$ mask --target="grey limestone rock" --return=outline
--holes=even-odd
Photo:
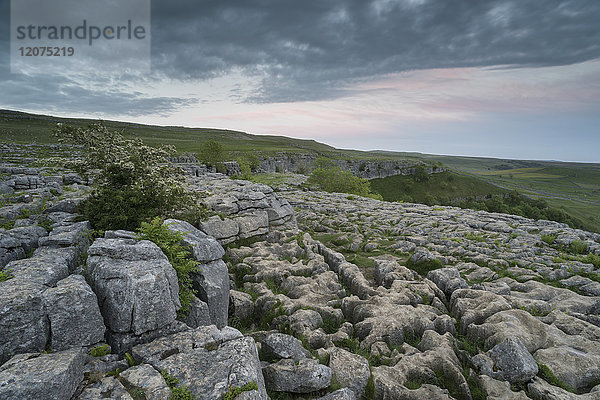
[[[443,291],[446,296],[450,297],[455,290],[468,288],[466,281],[461,277],[459,271],[455,268],[447,267],[431,271],[427,274],[427,278],[432,281]]]
[[[142,364],[129,368],[120,374],[120,377],[126,382],[128,386],[138,388],[142,390],[147,400],[161,400],[168,399],[171,395],[171,391],[160,373],[151,366],[147,364]]]
[[[32,257],[10,262],[6,267],[16,279],[27,282],[35,283],[51,287],[55,285],[59,280],[66,278],[69,274],[69,266],[66,261],[58,260],[52,257],[45,257],[39,254]]]
[[[54,228],[49,235],[41,238],[38,241],[39,246],[58,246],[63,247],[74,246],[79,248],[86,247],[89,243],[88,235],[91,230],[91,226],[88,221],[84,221]]]
[[[272,390],[281,392],[302,393],[308,393],[326,388],[331,384],[332,372],[330,368],[319,363],[313,359],[303,358],[296,363],[293,359],[283,359],[274,364],[270,364],[263,368],[263,373],[266,385]]]
[[[104,340],[105,326],[98,304],[97,297],[81,275],[72,275],[58,282],[56,287],[46,290],[43,295],[43,303],[50,322],[51,329],[50,342],[53,350],[63,350],[77,346],[88,346]]]
[[[280,359],[293,359],[295,362],[311,356],[310,352],[303,347],[301,342],[295,337],[281,333],[273,333],[264,338],[261,342],[261,351],[265,356]]]
[[[126,239],[101,239],[96,240],[89,249],[87,263],[89,278],[98,299],[101,311],[108,328],[113,332],[118,333],[130,332],[137,335],[166,326],[175,320],[177,311],[180,307],[178,295],[178,283],[176,273],[158,246],[150,241],[144,240],[138,242]]]
[[[22,247],[25,252],[28,252],[38,247],[38,243],[39,239],[48,236],[48,233],[45,228],[35,225],[30,225],[28,226],[14,228],[7,232],[9,236],[13,238],[17,241],[19,246]]]
[[[244,239],[255,236],[258,236],[266,234],[269,232],[269,224],[268,215],[266,211],[254,211],[254,212],[246,214],[235,219],[238,224],[239,228],[239,238]]]
[[[351,390],[347,388],[344,388],[337,390],[325,396],[319,398],[318,400],[356,400],[357,398],[355,393]]]
[[[78,385],[83,379],[83,357],[80,347],[69,350],[50,354],[28,353],[16,356],[0,367],[0,398],[7,400],[15,400],[32,399],[41,400],[70,399],[75,392]]]
[[[225,252],[221,245],[212,237],[199,230],[187,222],[173,219],[168,219],[163,222],[169,229],[182,234],[182,245],[190,250],[194,259],[202,264],[221,259]]]
[[[0,283],[0,364],[16,354],[27,352],[38,352],[44,350],[47,343],[49,331],[49,324],[46,317],[42,299],[42,295],[46,287],[42,285],[13,278]]]
[[[191,328],[196,328],[202,326],[211,325],[211,321],[209,309],[207,304],[193,295],[190,305],[190,310],[186,317],[181,320],[183,322]]]
[[[490,357],[494,362],[494,366],[493,377],[508,381],[512,383],[516,383],[527,382],[537,375],[538,371],[538,365],[533,357],[518,338],[509,337],[492,348],[489,352]]]
[[[250,295],[244,292],[230,290],[229,296],[229,316],[237,318],[240,320],[244,320],[250,317],[254,314],[254,304]]]
[[[208,263],[199,265],[200,271],[191,274],[193,283],[193,287],[197,290],[197,296],[208,305],[211,322],[221,328],[226,326],[228,318],[229,295],[230,291],[228,269],[225,263],[221,260],[217,260]]]
[[[214,216],[201,223],[200,227],[203,232],[217,239],[221,245],[230,243],[236,240],[237,236],[239,233],[239,226],[237,222],[228,218],[222,219],[218,216]]]
[[[261,372],[256,346],[252,338],[242,336],[240,332],[231,328],[220,330],[213,325],[200,327],[194,330],[164,337],[147,344],[135,346],[132,353],[136,359],[150,364],[157,370],[163,370],[179,379],[182,385],[187,386],[191,393],[199,398],[210,400],[220,400],[230,387],[240,387],[247,383],[254,381],[258,387],[258,397],[254,394],[248,394],[249,398],[267,398],[264,382]]]
[[[77,398],[77,400],[96,400],[100,399],[123,400],[134,400],[122,384],[118,380],[113,377],[105,377],[100,380],[86,387],[83,391]]]
[[[343,349],[338,348],[334,348],[330,353],[329,367],[331,368],[334,378],[344,387],[351,389],[359,399],[365,392],[366,387],[370,374],[369,362],[363,357],[359,355],[351,353]]]

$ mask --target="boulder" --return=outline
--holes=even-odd
[[[547,366],[559,380],[568,386],[579,392],[584,391],[588,391],[600,381],[600,355],[591,351],[587,348],[577,348],[575,346],[561,346],[538,350],[534,355],[536,361]]]
[[[167,258],[156,244],[146,240],[139,241],[124,239],[105,239],[101,238],[96,240],[88,250],[87,268],[91,284],[98,298],[100,309],[108,328],[113,332],[120,333],[130,332],[137,335],[166,326],[175,320],[177,311],[180,307],[178,295],[178,283],[176,273]]]
[[[335,379],[341,386],[352,390],[358,399],[365,393],[365,391],[368,380],[371,374],[368,361],[363,357],[359,355],[351,353],[343,349],[335,348],[330,352],[329,366]]]
[[[190,250],[194,259],[202,264],[221,259],[225,252],[222,246],[218,243],[216,239],[207,235],[187,222],[173,219],[166,219],[163,224],[171,230],[182,234],[182,245]]]
[[[261,372],[257,349],[253,339],[248,337],[243,337],[239,331],[231,328],[220,330],[213,325],[200,327],[193,330],[172,335],[158,339],[150,343],[136,346],[133,350],[133,355],[137,360],[151,364],[156,370],[163,370],[180,380],[181,385],[186,386],[192,394],[199,398],[210,400],[220,400],[230,387],[239,387],[254,381],[258,387],[258,393],[248,394],[249,398],[267,398],[264,382]]]
[[[495,346],[489,352],[489,356],[494,362],[493,377],[513,383],[522,383],[527,382],[537,375],[538,371],[538,366],[534,358],[523,344],[518,338],[509,337]]]
[[[80,248],[88,247],[89,241],[89,233],[91,230],[91,224],[87,221],[82,221],[64,226],[60,226],[53,229],[48,236],[40,238],[38,241],[39,246],[52,246],[65,247],[74,246]]]
[[[487,400],[528,400],[529,398],[524,391],[512,392],[510,382],[496,380],[486,375],[479,375],[478,378],[479,383],[487,395]]]
[[[255,211],[253,212],[234,219],[238,223],[239,229],[239,239],[245,239],[250,237],[263,235],[269,233],[269,224],[268,215],[266,211]]]
[[[218,216],[213,216],[200,224],[201,230],[208,235],[214,237],[222,245],[224,245],[235,241],[239,232],[239,226],[237,222],[228,218],[222,219]]]
[[[77,400],[96,400],[100,399],[123,400],[134,400],[127,391],[121,382],[113,377],[105,377],[100,380],[86,387],[83,391],[80,396],[77,397]]]
[[[204,264],[199,265],[199,271],[191,274],[194,289],[197,291],[197,297],[208,305],[211,322],[221,328],[227,325],[229,300],[229,278],[228,269],[225,263],[221,259]]]
[[[31,225],[27,226],[14,228],[8,231],[8,235],[16,240],[26,253],[38,247],[38,243],[39,239],[48,236],[48,233],[45,228],[35,225]]]
[[[190,304],[190,310],[188,314],[181,321],[191,328],[196,328],[202,326],[211,325],[211,321],[209,309],[208,305],[204,302],[195,296],[192,296]]]
[[[436,284],[440,290],[442,290],[447,297],[449,298],[455,290],[460,289],[464,289],[468,288],[466,281],[461,277],[459,271],[455,268],[447,267],[431,271],[427,274],[427,278]]]
[[[120,374],[120,378],[125,382],[127,386],[141,389],[144,393],[146,400],[161,400],[168,399],[171,395],[171,391],[160,373],[151,366],[147,364],[142,364],[129,368]]]
[[[46,287],[42,285],[13,278],[0,283],[0,364],[19,353],[32,352],[39,352],[44,350],[48,341],[49,327],[42,300],[42,295]]]
[[[58,282],[56,287],[46,290],[43,295],[43,303],[48,316],[51,328],[50,343],[53,350],[64,350],[71,347],[92,345],[104,340],[105,327],[96,296],[84,279],[82,275],[72,275]]]
[[[6,268],[12,271],[11,273],[15,278],[25,282],[29,282],[43,285],[51,287],[55,285],[60,280],[66,278],[69,274],[69,265],[65,262],[59,261],[52,258],[47,258],[43,256],[35,255],[33,257],[10,262]]]
[[[274,333],[265,337],[261,342],[261,350],[264,356],[268,358],[284,359],[293,359],[295,362],[311,356],[310,352],[303,347],[301,342],[295,337],[281,333]]]
[[[330,368],[319,363],[313,359],[304,358],[296,362],[291,359],[283,359],[274,364],[270,364],[263,368],[263,374],[267,387],[274,391],[282,392],[301,393],[308,393],[326,388],[331,384],[332,372]]]
[[[395,261],[380,259],[375,259],[374,278],[375,282],[378,286],[382,286],[389,288],[394,280],[413,280],[415,277],[415,273],[406,267],[400,265]]]
[[[251,317],[254,313],[254,304],[250,295],[244,292],[234,291],[236,290],[230,290],[229,299],[229,316],[236,318],[240,320],[244,320]]]
[[[41,400],[70,399],[83,379],[83,357],[80,347],[69,350],[50,354],[28,353],[15,356],[5,364],[0,367],[0,398],[4,400],[15,400],[32,399]]]

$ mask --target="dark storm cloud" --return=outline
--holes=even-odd
[[[190,100],[169,97],[147,98],[133,89],[165,78],[192,81],[224,75],[232,71],[239,71],[262,82],[257,91],[235,101],[266,102],[330,99],[343,96],[351,83],[390,73],[417,69],[480,66],[530,67],[572,64],[600,57],[600,0],[428,0],[369,1],[365,0],[214,0],[152,1],[152,74],[143,79],[133,78],[117,90],[114,85],[103,85],[103,77],[89,76],[96,85],[84,85],[70,77],[46,76],[30,77],[8,73],[9,0],[0,0],[0,106],[30,109],[37,107],[62,111],[139,115],[170,112],[179,107],[190,104]]]
[[[236,68],[263,79],[262,87],[252,100],[265,101],[290,101],[338,97],[344,93],[340,88],[353,81],[383,74],[415,69],[507,65],[514,67],[564,65],[600,58],[600,2],[593,0],[556,1],[552,0],[498,0],[494,1],[452,0],[397,0],[377,1],[351,0],[311,1],[283,0],[193,1],[153,2],[152,48],[154,71],[182,79],[218,76]]]
[[[153,115],[167,115],[175,111],[180,107],[193,104],[198,101],[194,100],[172,97],[148,97],[139,92],[110,89],[104,89],[100,87],[87,87],[78,82],[65,77],[55,76],[39,76],[34,78],[23,75],[12,75],[11,79],[0,83],[2,94],[0,101],[0,108],[7,107],[22,110],[45,110],[49,112],[54,112],[58,115],[66,113],[82,113],[100,115],[126,115],[130,116]]]

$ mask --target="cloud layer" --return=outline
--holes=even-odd
[[[575,0],[571,1],[501,0],[474,1],[470,0],[443,1],[423,0],[350,0],[299,2],[294,0],[269,1],[251,0],[198,2],[187,0],[174,7],[168,2],[153,2],[153,66],[158,73],[182,79],[211,77],[226,73],[232,68],[242,68],[246,73],[262,80],[261,88],[249,100],[273,102],[334,98],[346,95],[344,88],[350,83],[384,74],[417,69],[486,66],[530,67],[573,64],[600,57],[600,2]]]

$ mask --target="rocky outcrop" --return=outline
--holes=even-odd
[[[111,333],[121,334],[112,338],[111,346],[120,352],[129,350],[122,347],[125,341],[121,336],[137,336],[166,327],[176,320],[176,312],[181,306],[178,295],[178,283],[176,273],[167,258],[156,244],[146,240],[138,241],[130,239],[101,239],[96,240],[88,250],[87,273],[94,291],[98,297],[98,301],[107,326]]]
[[[57,283],[56,287],[46,290],[43,294],[42,300],[47,314],[50,330],[50,345],[53,350],[64,350],[76,346],[89,346],[103,341],[106,328],[98,304],[97,297],[81,275],[71,275]]]
[[[83,359],[81,349],[76,348],[69,350],[48,354],[25,353],[15,357],[0,367],[0,398],[8,400],[37,399],[41,400],[70,399],[75,392],[83,377],[82,367]]]
[[[349,171],[356,176],[368,179],[379,178],[383,178],[396,175],[414,175],[416,166],[425,166],[428,173],[436,173],[446,171],[444,167],[428,166],[421,162],[410,161],[406,160],[366,160],[332,160],[332,162],[343,170]],[[286,154],[284,153],[273,157],[265,157],[260,160],[260,165],[261,169],[267,172],[291,172],[309,175],[315,167],[314,166],[318,156],[313,154]]]
[[[206,204],[215,211],[224,214],[225,217],[213,217],[201,225],[201,229],[207,234],[216,238],[222,244],[230,243],[239,239],[245,239],[266,234],[273,229],[279,229],[296,228],[296,223],[293,210],[287,201],[281,198],[268,186],[241,180],[224,179],[224,175],[218,174],[207,174],[194,178],[194,186],[197,190],[205,191],[210,194],[205,200]]]
[[[165,337],[146,344],[135,346],[132,352],[135,358],[141,362],[150,364],[156,369],[166,372],[179,380],[181,384],[188,388],[190,393],[198,398],[219,400],[232,387],[240,387],[255,381],[259,397],[267,399],[263,377],[260,370],[260,363],[255,343],[251,338],[245,337],[237,330],[230,328],[219,330],[214,326],[204,326],[188,332],[184,332]]]
[[[37,216],[17,220],[13,229],[1,231],[0,246],[13,256],[3,270],[10,278],[0,283],[0,398],[134,398],[134,394],[157,399],[171,396],[167,381],[200,398],[218,399],[244,389],[238,399],[266,399],[266,389],[313,398],[336,399],[454,398],[523,399],[595,399],[600,391],[600,301],[598,297],[600,236],[552,222],[444,207],[391,203],[344,195],[304,191],[275,192],[267,187],[208,173],[195,178],[192,187],[209,192],[208,203],[221,213],[204,222],[200,230],[180,220],[165,221],[169,228],[182,234],[182,245],[200,265],[192,279],[196,293],[186,318],[175,319],[179,303],[177,275],[160,248],[149,241],[136,241],[134,232],[110,231],[88,248],[87,222],[74,222],[77,199],[54,201],[41,222]],[[574,253],[568,248],[576,239],[588,246],[585,254]],[[130,352],[138,365],[131,366],[122,353]],[[39,382],[60,382],[41,391]],[[12,211],[23,205],[17,202],[7,205]],[[544,234],[557,238],[548,246]],[[227,323],[249,333],[246,337]]]

